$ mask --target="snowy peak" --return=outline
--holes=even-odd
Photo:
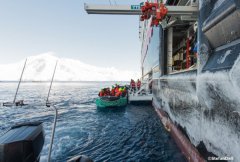
[[[28,58],[24,74],[23,75],[23,81],[47,81],[51,80],[52,75],[56,61],[58,61],[58,65],[56,70],[55,79],[57,81],[127,81],[131,79],[131,78],[136,79],[140,76],[138,72],[130,71],[124,71],[111,67],[98,67],[84,63],[80,61],[66,58],[60,58],[56,57],[53,53],[49,52],[35,56],[28,57]],[[0,81],[13,81],[18,80],[22,69],[24,64],[24,60],[14,64],[8,64],[0,65]]]

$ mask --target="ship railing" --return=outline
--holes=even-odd
[[[130,92],[129,94],[135,96],[152,95],[151,94],[151,89],[149,87],[150,83],[151,85],[152,79],[148,80],[142,80],[142,81],[141,85],[139,89],[135,88],[137,89],[132,89],[131,87]]]

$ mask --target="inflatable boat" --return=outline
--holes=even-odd
[[[127,105],[127,96],[123,97],[109,96],[103,96],[105,97],[100,97],[96,99],[96,103],[97,107],[101,108],[114,107],[122,107]]]

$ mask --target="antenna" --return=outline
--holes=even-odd
[[[57,119],[58,114],[57,107],[56,109],[55,105],[52,105],[53,109],[54,107],[55,113],[54,120],[52,128],[51,140],[50,143],[48,155],[48,162],[52,161],[51,160],[51,155],[53,143],[55,131]],[[51,89],[55,74],[58,61],[57,60],[55,66],[51,81],[47,97],[46,104],[47,107],[50,107],[51,105],[49,101],[49,97]]]
[[[24,65],[20,78],[19,82],[18,83],[17,89],[14,97],[13,104],[15,103],[17,94],[19,89],[22,78],[26,65],[27,61],[27,60],[26,58]]]
[[[55,66],[54,70],[51,81],[48,93],[46,102],[46,106],[49,107],[50,107],[49,98],[50,93],[52,85],[52,84],[55,74],[58,61],[57,60]]]

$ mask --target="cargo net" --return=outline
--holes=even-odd
[[[163,3],[155,3],[145,2],[141,7],[142,14],[140,18],[140,21],[148,20],[152,15],[152,19],[151,26],[158,26],[160,21],[162,21],[165,17],[168,11],[168,10]]]

